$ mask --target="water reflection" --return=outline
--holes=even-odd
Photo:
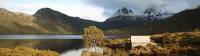
[[[82,35],[0,35],[0,39],[82,39]],[[104,38],[113,38],[122,36],[124,35],[108,35]]]
[[[0,39],[82,39],[82,35],[0,35]]]
[[[63,53],[63,54],[60,55],[62,56],[81,56],[81,53],[83,49],[82,47],[81,49],[73,50],[68,51]]]

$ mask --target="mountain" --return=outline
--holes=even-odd
[[[199,17],[200,13],[200,7],[197,7],[199,8],[185,10],[178,13],[173,16],[159,22],[161,23],[158,24],[159,26],[164,25],[166,26],[160,28],[164,28],[165,30],[165,28],[172,29],[167,31],[170,31],[168,32],[181,31],[191,31],[195,29],[199,29],[200,27],[200,15]]]
[[[134,20],[140,18],[144,17],[142,16],[144,15],[138,15],[138,14],[133,12],[131,9],[126,9],[128,8],[124,7],[118,10],[116,11],[118,12],[116,12],[110,17],[106,20],[106,22],[111,21],[124,20],[125,17],[125,19]]]
[[[107,30],[108,29],[113,29],[124,28],[132,26],[138,26],[142,24],[144,24],[142,23],[146,21],[146,20],[144,16],[142,15],[138,15],[138,14],[133,12],[131,9],[126,9],[128,8],[124,7],[120,9],[116,12],[103,23],[107,26],[103,29]]]
[[[152,8],[151,5],[148,9],[147,7],[143,13],[138,13],[134,12],[130,9],[128,9],[125,7],[124,7],[120,9],[116,12],[110,17],[105,21],[109,21],[122,20],[125,20],[123,19],[125,16],[126,19],[129,18],[129,20],[141,19],[146,20],[159,20],[166,19],[168,17],[173,16],[174,13],[172,13],[160,10],[159,8],[153,6]]]
[[[82,19],[77,17],[73,17],[69,16],[57,11],[53,10],[49,8],[43,8],[38,10],[34,15],[30,15],[22,13],[16,12],[12,12],[2,8],[0,8],[0,32],[1,32],[0,34],[81,34],[83,30],[83,28],[89,26],[94,26],[92,25],[98,26],[102,25],[102,23],[89,20]]]
[[[138,35],[155,34],[169,32],[185,32],[194,31],[196,29],[200,29],[200,8],[194,8],[196,9],[191,9],[185,10],[173,15],[173,16],[165,18],[167,19],[158,20],[154,19],[141,21],[133,20],[127,20],[126,17],[122,18],[124,20],[120,20],[116,21],[116,20],[111,21],[107,21],[108,24],[112,24],[108,26],[110,26],[113,27],[105,31],[108,35],[109,33],[116,34],[133,34]],[[115,18],[119,18],[121,17],[117,17]],[[140,20],[142,20],[141,18]],[[126,23],[127,22],[129,23]]]
[[[69,16],[57,11],[53,10],[49,8],[43,8],[39,10],[32,16],[36,17],[37,20],[35,21],[44,28],[51,32],[51,33],[56,34],[81,34],[83,30],[83,28],[88,26],[95,25],[97,26],[101,24],[98,22],[93,21],[89,20],[82,19],[77,17],[73,17]]]
[[[30,15],[22,13],[16,12],[12,12],[2,8],[0,8],[0,22],[1,20],[0,25],[0,32],[1,32],[0,34],[38,34],[47,33],[46,31],[34,22],[34,21],[36,18]]]
[[[160,20],[165,19],[168,17],[173,16],[173,14],[176,14],[168,11],[162,11],[161,8],[160,8],[156,6],[150,6],[148,7],[144,10],[144,11],[142,16],[149,20],[154,19]]]
[[[82,19],[78,17],[74,17],[66,15],[58,11],[48,8],[42,8],[37,11],[34,15],[30,15],[22,13],[16,12],[12,12],[2,8],[0,8],[0,34],[80,34],[82,33],[84,28],[90,26],[96,26],[101,29],[104,30],[105,34],[127,34],[140,35],[153,34],[169,32],[182,32],[193,31],[196,29],[200,29],[200,8],[191,9],[185,10],[176,14],[173,14],[173,16],[167,17],[164,18],[166,19],[150,19],[144,15],[137,15],[137,13],[133,13],[133,11],[124,7],[124,8],[118,10],[113,16],[109,18],[104,22],[99,22],[88,20]]]
[[[172,13],[166,12],[162,12],[162,11],[155,7],[150,7],[145,10],[142,14],[140,13],[135,13],[137,12],[133,13],[134,12],[130,9],[125,8],[127,7],[123,7],[123,8],[118,10],[117,12],[112,15],[114,16],[109,17],[104,23],[108,26],[104,29],[112,29],[123,28],[138,27],[144,27],[142,26],[153,22],[154,22],[162,20],[167,18],[168,17],[172,16],[174,14]]]
[[[126,7],[122,7],[124,8],[120,9],[110,17],[123,16],[132,16],[133,15],[133,11],[126,8]]]

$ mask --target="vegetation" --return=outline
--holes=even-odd
[[[96,37],[98,39],[97,37],[101,38],[100,40],[103,44],[98,45],[98,46],[102,46],[103,51],[103,56],[188,56],[192,55],[193,56],[198,56],[200,52],[200,32],[196,31],[192,32],[185,32],[169,33],[153,35],[151,35],[151,43],[149,43],[146,47],[142,46],[139,46],[132,48],[131,45],[130,37],[126,38],[104,39],[100,37],[104,37],[103,36],[101,32],[103,32],[97,28],[93,26],[92,26],[88,28],[85,28],[84,33],[84,44],[87,48],[91,48],[88,46],[97,44],[95,43],[97,42],[93,43],[92,40],[96,40],[97,39],[92,39]],[[91,52],[83,51],[82,55],[90,54],[93,55],[98,55],[102,56],[102,54],[97,53],[95,52]],[[95,35],[89,35],[91,34],[97,34]],[[99,33],[101,34],[98,34]],[[88,44],[85,44],[86,43]]]
[[[95,27],[97,26],[89,26],[88,28],[84,28],[84,31],[83,38],[84,36],[83,41],[83,45],[85,49],[86,47],[86,50],[82,51],[82,54],[80,55],[85,56],[103,56],[103,54],[101,52],[101,47],[103,47],[104,37],[103,31],[97,28]],[[100,49],[96,49],[99,47],[100,47]],[[92,50],[90,49],[93,48]],[[94,49],[96,50],[93,50]]]
[[[139,46],[132,48],[131,49],[130,38],[113,39],[108,39],[104,42],[108,43],[105,45],[107,48],[107,49],[103,51],[107,53],[104,54],[109,55],[115,55],[119,54],[117,55],[132,56],[199,56],[200,50],[200,32],[179,32],[175,33],[169,33],[161,34],[151,35],[151,42],[153,43],[149,43],[146,47],[142,46]]]
[[[93,52],[85,51],[86,50],[82,51],[81,56],[103,56],[103,55],[97,52]]]
[[[0,48],[0,56],[60,56],[59,53],[53,51],[45,50],[39,50],[25,47],[17,47],[15,48]]]
[[[89,26],[89,27],[84,29],[83,40],[83,46],[86,48],[97,46],[101,47],[103,44],[104,36],[103,31],[99,29],[94,26]]]
[[[193,55],[191,56],[196,56],[200,55],[199,52],[200,54],[200,43],[199,45],[200,41],[200,32],[186,32],[184,33],[169,33],[158,35],[153,35],[152,38],[153,41],[158,44],[158,46],[162,47],[163,49],[167,50],[165,54],[169,53],[171,53],[167,55],[169,55],[184,56],[182,55],[187,56]]]

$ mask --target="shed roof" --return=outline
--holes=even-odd
[[[150,36],[131,36],[131,42],[150,42]]]

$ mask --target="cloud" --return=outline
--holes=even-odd
[[[187,4],[192,7],[193,8],[194,8],[198,6],[200,6],[200,0],[185,0],[189,3]]]
[[[143,12],[146,8],[152,5],[155,5],[159,7],[163,7],[162,9],[167,11],[176,12],[182,11],[182,10],[190,8],[195,8],[195,7],[200,5],[200,0],[72,0],[74,1],[70,0],[0,0],[0,8],[4,8],[9,10],[17,12],[21,12],[30,14],[34,14],[37,10],[44,7],[48,7],[66,14],[71,16],[80,17],[86,19],[88,19],[98,21],[103,21],[109,17],[119,9],[123,7],[128,7],[129,9],[133,9],[133,11],[139,13]]]
[[[111,16],[114,12],[120,8],[124,7],[128,7],[129,8],[134,10],[132,11],[138,12],[142,12],[148,7],[152,5],[157,5],[155,6],[161,7],[164,9],[162,10],[174,12],[179,12],[185,9],[186,9],[200,5],[200,0],[86,0],[85,3],[87,3],[87,4],[95,6],[104,8],[104,15],[107,16]]]
[[[89,6],[91,5],[87,5],[81,1],[84,1],[82,0],[77,0],[73,1],[69,0],[0,0],[0,8],[4,8],[12,11],[17,12],[27,13],[32,15],[33,14],[38,10],[41,8],[48,7],[55,10],[59,11],[66,14],[70,16],[79,17],[84,19],[88,19],[96,21],[104,21],[106,17],[102,15],[103,13],[103,9],[99,7]]]

